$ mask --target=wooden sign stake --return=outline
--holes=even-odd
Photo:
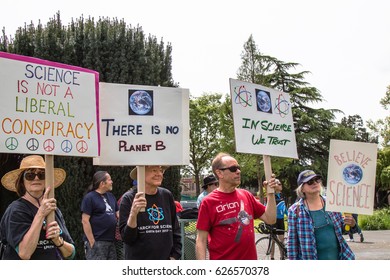
[[[45,155],[45,165],[46,163],[45,170],[45,187],[46,187],[50,186],[51,188],[51,192],[50,190],[48,198],[54,198],[54,156],[52,155]],[[56,213],[52,212],[47,216],[47,224],[55,220],[55,214]]]
[[[272,177],[271,157],[268,155],[263,155],[263,160],[265,175],[266,181],[269,182],[269,181]],[[276,191],[272,188],[269,188],[267,185],[267,193],[273,193]]]
[[[143,192],[145,194],[145,166],[137,166],[137,188],[138,192]],[[145,212],[145,208],[143,208],[139,211],[141,212]],[[143,196],[145,197],[145,195]]]

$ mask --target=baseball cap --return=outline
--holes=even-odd
[[[297,181],[298,186],[302,185],[303,184],[316,177],[321,178],[322,178],[322,176],[317,174],[312,170],[303,170],[299,175]]]

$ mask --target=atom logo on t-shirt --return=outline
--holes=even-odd
[[[149,216],[149,220],[153,222],[153,223],[157,225],[159,222],[160,221],[164,219],[163,209],[161,207],[157,207],[154,203],[152,207],[147,209],[148,214]]]
[[[226,225],[235,223],[239,222],[239,225],[237,233],[235,237],[235,242],[239,242],[242,234],[243,228],[243,226],[246,226],[250,224],[250,220],[254,218],[246,212],[244,208],[244,203],[241,199],[240,204],[240,211],[237,216],[237,217],[225,219],[220,222],[221,225]]]

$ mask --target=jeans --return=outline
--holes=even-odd
[[[89,242],[85,241],[84,245],[85,251],[85,255],[87,260],[116,260],[117,258],[115,243],[114,241],[96,241],[91,249]]]

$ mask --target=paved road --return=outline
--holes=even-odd
[[[359,234],[354,234],[354,238],[355,242],[348,242],[348,243],[355,254],[357,260],[390,260],[390,230],[381,230],[377,231],[363,231],[364,239],[363,243],[359,242]],[[348,240],[348,235],[343,236]]]
[[[355,242],[348,242],[348,243],[355,254],[357,260],[390,260],[390,230],[379,230],[377,231],[363,231],[364,239],[363,243],[360,242],[360,237],[358,234],[354,234]],[[256,233],[256,241],[260,236],[260,234]],[[344,238],[349,239],[348,235],[344,235]]]

